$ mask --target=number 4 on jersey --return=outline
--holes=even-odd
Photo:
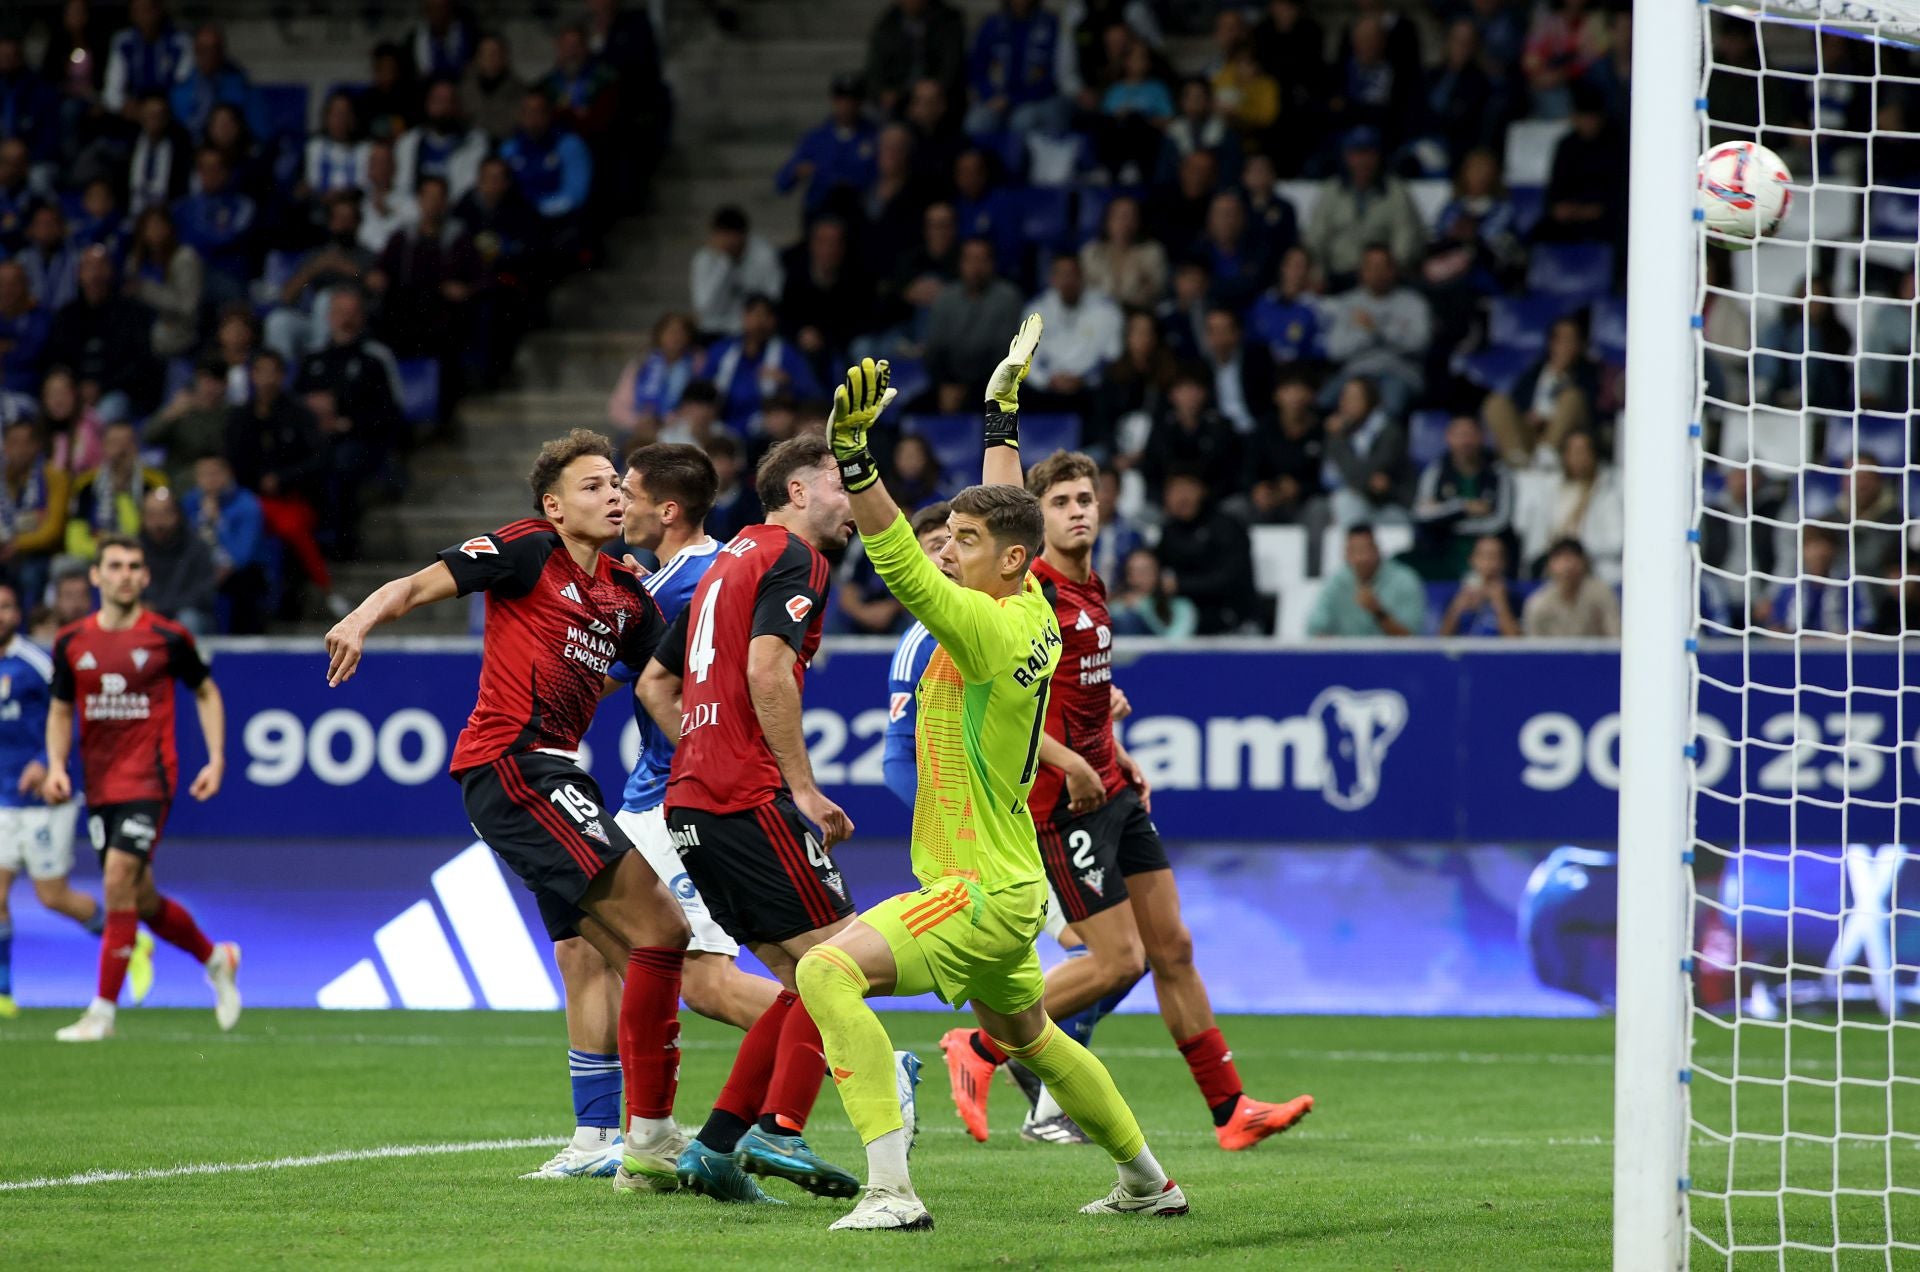
[[[714,616],[717,602],[724,582],[724,578],[714,578],[701,600],[687,656],[687,667],[693,672],[697,682],[706,682],[716,657],[714,646]]]

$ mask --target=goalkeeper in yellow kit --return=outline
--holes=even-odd
[[[1044,925],[1048,891],[1026,798],[1036,770],[1048,689],[1062,646],[1052,607],[1027,572],[1043,541],[1039,501],[1016,485],[981,485],[963,491],[952,500],[951,539],[934,564],[923,555],[907,521],[880,483],[865,435],[892,398],[886,363],[865,360],[837,392],[829,432],[869,560],[894,594],[940,644],[917,689],[916,757],[920,779],[912,826],[912,867],[923,887],[878,905],[799,960],[797,987],[822,1036],[831,1072],[850,1119],[868,1149],[866,1195],[833,1229],[927,1229],[933,1220],[911,1186],[891,1041],[865,997],[933,993],[950,1003],[970,1002],[986,1034],[1045,1081],[1063,1108],[1118,1164],[1119,1180],[1109,1195],[1082,1208],[1085,1213],[1185,1214],[1187,1201],[1148,1151],[1139,1125],[1101,1062],[1052,1023],[1041,1006],[1044,983],[1034,944]],[[995,438],[995,420],[1009,420],[1040,329],[1030,318],[989,386],[989,443],[1013,444],[1011,429]]]

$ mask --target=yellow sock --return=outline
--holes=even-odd
[[[1040,1038],[1022,1048],[997,1039],[993,1041],[1009,1056],[1017,1058],[1046,1084],[1063,1110],[1118,1163],[1135,1159],[1145,1146],[1144,1136],[1132,1111],[1118,1091],[1107,1068],[1085,1048],[1050,1021]]]
[[[852,1124],[865,1144],[904,1128],[895,1083],[893,1048],[885,1029],[864,998],[870,984],[854,960],[836,947],[822,945],[810,949],[797,964],[796,983],[803,1002],[820,1031],[831,1075]]]

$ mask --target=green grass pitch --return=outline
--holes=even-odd
[[[952,1107],[935,1039],[960,1017],[910,1013],[886,1017],[892,1037],[927,1060],[914,1176],[938,1223],[932,1234],[827,1233],[844,1206],[771,1183],[791,1207],[727,1208],[696,1196],[617,1196],[604,1181],[519,1182],[548,1152],[528,1147],[18,1189],[7,1182],[307,1157],[358,1150],[562,1136],[571,1127],[563,1028],[558,1015],[249,1012],[234,1035],[219,1035],[208,1012],[128,1011],[114,1042],[84,1048],[50,1041],[71,1012],[28,1012],[0,1027],[6,1090],[0,1118],[0,1268],[86,1267],[117,1251],[168,1268],[334,1265],[685,1269],[1150,1267],[1172,1262],[1321,1269],[1594,1269],[1608,1261],[1612,1028],[1606,1021],[1229,1018],[1221,1022],[1250,1091],[1276,1100],[1311,1090],[1319,1108],[1300,1128],[1243,1155],[1220,1151],[1194,1085],[1156,1017],[1105,1021],[1095,1039],[1165,1165],[1190,1195],[1192,1215],[1176,1220],[1100,1220],[1075,1211],[1111,1186],[1112,1167],[1098,1150],[1024,1144],[1016,1134],[1023,1103],[1010,1084],[995,1084],[991,1143],[968,1140]],[[691,1016],[687,1019],[679,1118],[697,1124],[722,1081],[739,1034]],[[830,1087],[823,1090],[809,1138],[819,1151],[865,1175],[861,1152]]]

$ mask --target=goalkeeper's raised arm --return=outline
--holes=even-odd
[[[982,483],[1022,486],[1024,477],[1018,437],[1019,390],[1028,373],[1042,333],[1041,314],[1033,313],[1025,319],[1011,342],[1007,356],[996,367],[986,386],[984,453]]]
[[[953,503],[952,537],[937,566],[923,555],[906,519],[881,482],[866,436],[893,397],[887,362],[868,359],[848,370],[846,383],[837,389],[828,433],[869,559],[897,599],[927,628],[969,680],[991,676],[1012,653],[1028,650],[1030,633],[1003,613],[1002,602],[1023,592],[1031,563],[1039,548],[1038,503],[1017,484],[985,485],[964,491]],[[1032,504],[1030,518],[1019,516],[1014,505]],[[1007,533],[1018,522],[1022,532]]]

